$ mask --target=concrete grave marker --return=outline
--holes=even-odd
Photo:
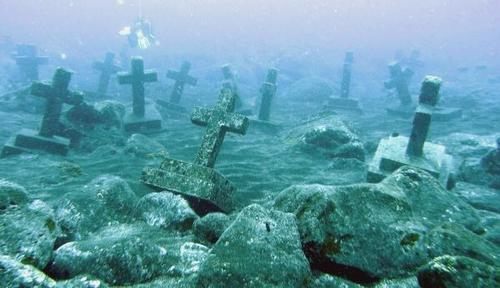
[[[249,124],[248,119],[242,115],[233,113],[235,106],[235,96],[231,89],[222,88],[217,104],[214,109],[196,108],[190,118],[194,124],[207,127],[206,131],[194,162],[190,163],[168,158],[157,168],[145,168],[142,177],[143,183],[153,187],[159,191],[166,190],[181,194],[186,198],[197,213],[203,215],[215,211],[223,211],[227,212],[232,209],[233,195],[236,189],[231,182],[214,169],[215,162],[220,150],[227,132],[237,133],[243,135],[245,134]]]
[[[345,56],[343,67],[342,81],[341,82],[340,97],[330,97],[327,105],[326,109],[341,110],[353,111],[358,113],[362,112],[359,106],[359,101],[350,97],[350,91],[352,70],[352,66],[354,58],[352,52],[347,52]]]
[[[28,45],[24,44],[22,45],[17,45],[15,54],[14,58],[22,73],[26,76],[29,81],[37,81],[39,78],[39,65],[44,65],[48,64],[48,57],[38,56],[37,47],[33,45]]]
[[[251,126],[270,133],[275,133],[282,128],[277,124],[271,121],[271,105],[276,93],[277,89],[277,82],[278,70],[274,68],[269,68],[265,81],[260,88],[261,98],[257,119],[251,117],[250,120]]]
[[[224,79],[224,85],[230,85],[232,91],[236,98],[235,102],[236,100],[235,108],[238,113],[249,116],[253,114],[251,109],[242,109],[243,105],[243,101],[242,101],[239,89],[237,85],[236,79],[234,74],[229,64],[226,64],[221,67]]]
[[[24,129],[6,144],[2,152],[2,156],[27,152],[34,150],[43,150],[50,153],[66,155],[70,144],[70,140],[59,136],[64,134],[65,127],[59,121],[62,112],[63,104],[78,105],[83,102],[83,93],[69,91],[68,88],[71,78],[71,72],[58,67],[54,75],[51,85],[38,82],[34,82],[31,87],[31,94],[35,96],[46,98],[46,108],[39,132],[28,129]]]
[[[368,182],[378,182],[400,167],[406,165],[413,166],[425,170],[440,180],[444,187],[452,188],[454,184],[450,170],[452,165],[452,157],[446,153],[446,148],[442,145],[434,144],[426,141],[427,135],[430,127],[433,110],[439,99],[439,90],[442,82],[440,78],[433,76],[426,76],[422,84],[419,100],[419,104],[416,110],[410,137],[396,136],[382,139],[378,145],[377,150],[368,170]]]
[[[189,75],[188,75],[191,65],[189,62],[183,62],[180,71],[176,71],[170,70],[167,73],[167,78],[175,80],[175,83],[168,102],[160,99],[156,100],[158,104],[165,108],[179,112],[185,112],[186,110],[185,108],[179,105],[184,89],[185,85],[195,86],[197,83],[197,79]]]
[[[110,77],[114,74],[116,74],[121,68],[114,63],[115,54],[111,52],[107,52],[105,56],[104,62],[96,62],[93,64],[93,68],[101,72],[98,85],[97,93],[102,96],[102,95],[106,95],[108,89]]]
[[[410,117],[413,113],[416,107],[412,103],[412,99],[409,90],[409,83],[414,73],[411,69],[407,68],[402,68],[399,62],[393,62],[388,65],[390,75],[390,79],[383,84],[386,89],[394,89],[399,99],[400,103],[399,107],[387,108],[388,113],[404,117]]]
[[[145,92],[144,83],[157,82],[157,72],[150,70],[144,70],[144,65],[142,57],[133,57],[131,61],[131,73],[123,72],[118,72],[118,78],[119,84],[130,84],[132,87],[132,94],[133,98],[132,111],[127,113],[124,120],[124,130],[131,133],[144,133],[161,129],[161,117],[158,112],[151,106],[146,107],[145,96]]]

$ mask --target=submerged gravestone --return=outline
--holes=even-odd
[[[262,95],[257,119],[253,118],[250,119],[252,126],[265,131],[272,133],[276,133],[281,127],[277,124],[271,121],[271,105],[274,97],[275,97],[277,89],[277,82],[278,70],[274,68],[270,68],[268,71],[265,82],[261,85],[260,91]]]
[[[410,137],[396,136],[382,139],[379,144],[376,152],[370,165],[367,178],[368,182],[378,182],[402,166],[408,165],[422,169],[439,179],[442,185],[450,189],[454,186],[453,179],[450,171],[452,163],[452,157],[446,153],[446,147],[442,145],[426,142],[427,135],[430,127],[433,110],[439,99],[439,91],[442,80],[434,76],[426,76],[422,84],[419,100],[419,105],[415,113],[412,131]]]
[[[175,80],[175,83],[168,102],[160,99],[156,100],[158,104],[170,110],[173,110],[177,112],[185,112],[186,110],[185,108],[179,105],[184,89],[185,85],[195,86],[197,83],[197,79],[189,75],[188,74],[191,67],[190,63],[186,61],[182,65],[180,71],[175,71],[169,70],[167,73],[167,78]]]
[[[106,95],[108,89],[110,78],[112,75],[117,73],[121,68],[114,63],[115,54],[111,52],[107,52],[104,61],[100,62],[96,62],[93,64],[93,68],[101,72],[98,85],[97,93],[102,96],[102,95]]]
[[[390,75],[390,79],[383,84],[386,89],[395,89],[400,102],[399,105],[400,106],[387,108],[388,113],[394,115],[405,117],[410,117],[414,112],[415,108],[412,104],[412,100],[411,95],[409,91],[409,83],[414,73],[411,69],[407,68],[402,68],[399,62],[393,62],[388,65]]]
[[[160,191],[166,190],[183,195],[190,203],[193,208],[198,214],[203,215],[209,212],[220,211],[228,212],[232,209],[233,195],[236,189],[230,181],[214,169],[215,162],[223,142],[226,133],[231,132],[244,135],[249,125],[248,119],[242,115],[233,113],[235,105],[235,96],[229,88],[222,88],[217,104],[214,109],[196,108],[191,116],[191,120],[194,124],[207,127],[206,131],[194,163],[190,163],[168,158],[157,168],[145,168],[141,179],[143,183]]]
[[[243,102],[240,95],[235,76],[229,64],[224,64],[221,68],[223,75],[224,81],[222,86],[228,88],[228,84],[229,86],[235,96],[235,110],[239,113],[247,116],[252,115],[252,110],[250,109],[243,109]]]
[[[17,64],[22,72],[26,77],[30,81],[35,81],[39,79],[39,65],[44,65],[48,64],[48,57],[38,56],[37,46],[24,44],[22,45],[17,45],[15,54],[14,58]]]
[[[352,66],[354,58],[353,56],[353,52],[347,52],[345,56],[343,67],[343,73],[340,92],[340,97],[330,97],[328,101],[327,108],[338,110],[345,110],[350,111],[361,112],[358,100],[351,98],[350,97],[351,76],[352,72]]]
[[[132,87],[132,94],[133,98],[132,111],[128,111],[124,118],[124,127],[125,131],[131,133],[142,132],[142,133],[161,129],[161,117],[154,107],[146,107],[145,98],[145,92],[144,83],[157,82],[157,72],[150,70],[144,70],[144,63],[142,57],[133,57],[131,60],[131,73],[123,72],[118,72],[118,78],[119,84],[130,84]]]
[[[42,150],[50,153],[66,155],[69,149],[70,140],[56,135],[62,135],[65,129],[64,125],[60,123],[59,119],[62,112],[63,104],[76,105],[83,103],[83,94],[76,92],[71,92],[68,88],[71,78],[71,72],[59,67],[55,72],[51,85],[39,82],[34,82],[31,87],[31,94],[35,96],[46,98],[46,108],[39,132],[28,129],[24,129],[7,143],[2,150],[2,156],[27,152],[34,150]]]

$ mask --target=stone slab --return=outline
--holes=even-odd
[[[233,206],[233,195],[236,189],[231,182],[214,169],[178,160],[166,158],[159,168],[145,168],[142,174],[141,181],[145,184],[154,188],[159,191],[165,190],[182,195],[187,199],[193,209],[201,216],[211,212],[230,212]]]
[[[5,157],[11,155],[23,153],[32,153],[36,151],[44,151],[53,154],[66,155],[69,150],[70,140],[62,137],[54,136],[50,138],[46,137],[40,136],[37,131],[29,129],[22,129],[15,137],[11,138],[3,148],[1,155],[1,157]]]
[[[188,112],[186,108],[180,105],[176,104],[166,101],[159,99],[157,99],[156,102],[161,108],[164,108],[169,111],[176,113],[180,113],[185,114]]]
[[[462,118],[463,112],[463,110],[459,108],[448,108],[436,107],[433,112],[432,115],[432,120],[435,121],[444,121],[442,122],[454,120]]]
[[[276,133],[280,132],[283,128],[283,126],[277,123],[275,123],[271,121],[265,121],[253,118],[249,118],[250,124],[249,128],[255,128],[265,132],[272,133]]]
[[[146,106],[145,116],[141,117],[134,115],[131,109],[126,109],[128,110],[123,120],[124,126],[124,130],[128,133],[142,133],[155,132],[162,129],[162,118],[158,111],[151,104]]]
[[[336,97],[332,97],[330,98],[329,98],[328,102],[325,107],[326,109],[341,110],[355,111],[356,112],[362,113],[362,111],[360,107],[359,102],[357,99],[347,98]]]
[[[452,168],[452,157],[446,153],[446,148],[442,145],[426,142],[423,149],[424,157],[411,157],[406,154],[406,147],[410,138],[403,136],[383,138],[379,144],[376,152],[368,168],[367,182],[374,183],[379,182],[399,168],[406,165],[422,169],[428,172],[436,178],[440,180],[441,184],[445,187],[450,187],[452,182],[450,169]]]

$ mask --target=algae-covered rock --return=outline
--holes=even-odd
[[[60,229],[56,223],[52,209],[45,203],[39,200],[36,200],[28,205],[20,207],[7,209],[4,213],[0,215],[0,253],[11,256],[22,263],[32,265],[42,270],[49,262],[52,256],[52,251],[56,240],[60,234]]]
[[[444,255],[433,260],[418,271],[418,279],[419,283],[422,288],[435,288],[437,287],[450,288],[489,287],[500,287],[500,269],[496,266],[491,266],[471,258],[459,256],[454,256]]]
[[[5,255],[0,255],[0,282],[2,287],[27,287],[48,288],[52,288],[56,287],[56,282],[50,278],[42,272],[31,265],[23,264],[17,261],[13,258]]]
[[[465,201],[477,209],[488,210],[496,213],[500,213],[500,190],[494,189],[487,187],[479,185],[472,184],[464,182],[458,182],[454,188],[453,192],[457,194]]]
[[[208,257],[203,263],[198,274],[197,287],[303,287],[306,280],[310,275],[309,264],[301,249],[299,235],[293,215],[273,210],[268,210],[258,205],[254,204],[243,209],[232,224],[222,235],[209,253]]]
[[[231,223],[230,217],[223,213],[215,212],[217,213],[210,213],[199,219],[194,222],[193,228],[193,232],[199,242],[206,243],[214,244],[220,237],[224,231],[228,228]]]
[[[63,281],[61,281],[57,283],[56,288],[108,288],[109,286],[104,282],[91,276],[81,275],[78,276],[69,280]]]
[[[156,155],[162,155],[167,156],[168,154],[165,147],[156,141],[144,135],[140,134],[132,134],[127,140],[125,148],[125,152],[132,154],[136,156],[145,158],[148,157],[152,157]]]
[[[17,206],[26,203],[28,200],[28,194],[25,188],[15,183],[2,179],[0,179],[0,214],[4,210],[11,206]]]

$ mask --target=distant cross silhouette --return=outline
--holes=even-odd
[[[26,76],[30,81],[35,81],[39,79],[39,72],[38,65],[44,65],[48,63],[48,57],[37,56],[37,47],[33,45],[17,45],[15,57],[16,64],[20,67],[21,70]]]
[[[174,71],[170,70],[167,73],[167,78],[172,79],[176,81],[172,92],[170,98],[170,103],[179,104],[181,97],[183,93],[184,87],[187,84],[193,86],[197,85],[197,79],[193,77],[188,75],[191,65],[189,62],[183,62],[183,63],[179,72]]]
[[[384,84],[387,89],[391,89],[395,88],[399,97],[401,106],[405,106],[410,105],[412,101],[411,96],[409,90],[409,82],[414,72],[408,68],[402,69],[400,64],[398,62],[394,62],[389,64],[390,80],[385,82]]]
[[[98,88],[97,92],[101,95],[105,95],[107,91],[111,75],[116,74],[120,69],[120,67],[114,64],[114,60],[115,54],[111,52],[107,52],[105,56],[105,60],[102,62],[94,62],[93,67],[96,70],[100,71],[101,73],[99,80]]]
[[[51,84],[50,85],[39,82],[34,82],[31,87],[31,94],[35,96],[46,98],[46,108],[39,133],[40,136],[51,137],[61,133],[61,128],[62,126],[59,121],[62,111],[63,104],[77,105],[83,102],[83,94],[76,92],[69,91],[68,88],[71,78],[71,72],[67,71],[62,68],[58,68],[55,73]]]
[[[145,102],[144,83],[151,82],[156,82],[158,78],[156,72],[150,70],[144,71],[144,65],[142,57],[133,57],[131,61],[131,73],[121,72],[118,73],[118,78],[119,84],[132,84],[133,106],[133,115],[140,117],[144,117],[145,111]]]
[[[343,73],[341,85],[341,93],[340,97],[343,98],[349,98],[350,91],[351,75],[353,59],[353,52],[347,52],[345,56],[344,64],[343,69]]]
[[[194,163],[198,165],[213,168],[224,139],[226,132],[231,132],[243,135],[245,134],[249,124],[248,118],[239,114],[233,113],[235,105],[235,96],[229,88],[222,88],[218,101],[214,109],[200,108],[196,108],[191,117],[191,120],[194,124],[207,127],[206,131]]]
[[[230,84],[231,88],[232,91],[235,96],[235,108],[238,109],[243,105],[240,98],[237,85],[236,80],[229,64],[226,64],[221,67],[224,79],[224,84],[226,85]]]
[[[269,121],[270,117],[271,106],[272,100],[276,92],[276,85],[278,70],[273,68],[268,70],[266,81],[262,86],[260,92],[261,90],[262,97],[258,117],[259,120],[265,121]]]

